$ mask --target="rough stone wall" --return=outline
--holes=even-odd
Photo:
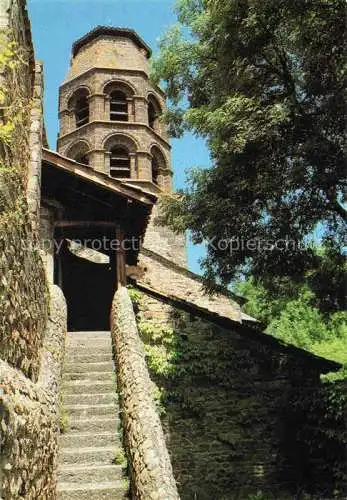
[[[306,490],[318,494],[312,498],[330,498],[337,485],[334,479],[331,454],[337,456],[334,439],[335,428],[343,427],[342,414],[330,428],[330,441],[319,441],[319,426],[308,428],[314,418],[303,420],[302,412],[310,411],[309,405],[302,407],[303,397],[309,395],[312,401],[319,398],[319,367],[311,362],[308,354],[279,344],[277,348],[247,335],[247,328],[235,323],[235,328],[227,330],[196,315],[185,312],[148,294],[141,293],[136,290],[134,294],[137,311],[138,328],[145,347],[150,375],[157,387],[157,397],[175,476],[181,499],[248,499],[257,494],[266,499],[293,499]],[[317,474],[317,459],[326,466],[324,479]],[[344,449],[340,441],[338,445],[341,458]],[[308,442],[315,452],[308,453]]]
[[[27,193],[28,208],[34,231],[37,232],[40,213],[41,179],[42,149],[44,132],[43,111],[44,84],[43,79],[43,63],[36,61],[31,112],[30,117],[31,124],[30,129],[29,143],[30,151],[30,160],[28,176]]]
[[[48,391],[54,394],[55,398],[55,405],[59,406],[60,383],[62,374],[63,359],[65,350],[65,342],[67,330],[67,305],[62,291],[57,285],[50,285],[50,292],[49,316],[46,328],[45,337],[41,361],[41,365],[39,379],[39,385]]]
[[[49,294],[44,268],[39,249],[40,168],[43,130],[42,111],[42,66],[38,63],[35,68],[29,21],[24,0],[10,0],[0,4],[0,52],[9,49],[9,58],[1,68],[0,75],[1,90],[5,96],[4,108],[0,120],[0,229],[0,495],[3,500],[30,499],[55,499],[55,478],[59,425],[59,388],[66,327],[66,311],[65,300],[60,290],[53,286]]]
[[[131,470],[133,493],[134,498],[148,500],[179,499],[159,417],[156,410],[152,392],[153,385],[149,377],[142,345],[138,333],[132,304],[126,288],[122,287],[115,293],[112,312],[112,335],[115,349],[118,383],[121,396],[122,413],[124,434]]]
[[[146,233],[144,244],[144,248],[140,255],[139,264],[140,268],[144,271],[140,281],[167,295],[173,295],[181,299],[190,301],[200,307],[205,308],[220,315],[225,316],[236,321],[241,321],[241,307],[227,294],[219,293],[211,297],[203,293],[203,287],[201,279],[181,266],[182,266],[185,253],[184,240],[168,230],[150,226]]]
[[[38,239],[33,218],[29,213],[27,201],[27,185],[32,157],[30,149],[30,130],[42,126],[41,119],[37,117],[31,122],[34,75],[33,52],[30,36],[30,27],[25,8],[25,1],[8,2],[7,19],[8,23],[6,31],[1,31],[2,41],[0,50],[4,50],[9,42],[15,42],[11,64],[2,68],[1,87],[6,96],[6,106],[3,120],[0,126],[11,124],[12,128],[0,145],[0,358],[21,370],[33,380],[37,380],[40,362],[40,355],[47,316],[48,300],[46,284],[42,262],[39,255],[37,243]]]
[[[28,500],[47,499],[55,499],[55,481],[54,472],[56,468],[58,421],[54,397],[4,362],[0,360],[0,384],[1,388],[0,397],[1,433],[0,474],[0,497],[5,500],[24,499]]]
[[[60,388],[67,323],[67,314],[65,298],[59,287],[52,285],[50,289],[50,308],[41,360],[40,374],[38,383],[34,383],[18,370],[12,368],[5,362],[0,359],[0,498],[4,500],[14,500],[22,498],[29,500],[46,499],[52,500],[57,497],[55,492],[59,428]]]

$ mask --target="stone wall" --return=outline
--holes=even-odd
[[[311,411],[307,401],[319,400],[320,372],[329,370],[333,365],[296,348],[287,346],[257,331],[225,318],[225,329],[219,323],[222,319],[212,315],[210,321],[204,318],[202,311],[183,302],[160,299],[153,293],[135,290],[132,294],[136,304],[139,333],[144,343],[150,375],[157,387],[157,402],[160,412],[179,492],[182,499],[235,499],[262,498],[279,500],[296,498],[305,491],[315,494],[312,498],[332,498],[334,489],[341,492],[342,481],[334,478],[335,457],[339,458],[340,472],[343,468],[343,442],[334,438],[335,429],[343,427],[342,412],[326,429],[325,441],[320,441],[317,421],[310,430],[314,417],[303,420],[303,413]],[[317,472],[317,460],[325,463],[324,476]],[[305,411],[301,406],[306,396]]]
[[[38,383],[34,383],[18,370],[12,368],[5,362],[0,359],[0,427],[1,431],[0,446],[0,498],[4,500],[14,500],[22,498],[28,500],[47,499],[51,500],[55,498],[57,458],[59,429],[60,395],[60,386],[66,333],[67,329],[67,313],[65,299],[60,289],[53,285],[50,289],[50,308],[41,359],[40,374]]]
[[[31,120],[33,111],[32,100],[34,90],[35,68],[33,61],[33,50],[30,35],[30,26],[25,8],[25,1],[7,1],[6,17],[2,18],[3,26],[0,50],[5,51],[10,42],[13,54],[2,68],[1,86],[6,98],[3,118],[0,124],[3,139],[0,144],[0,358],[21,370],[34,381],[37,380],[40,363],[40,350],[42,346],[48,310],[48,297],[44,272],[38,249],[37,219],[29,211],[27,201],[27,183],[31,169],[30,131],[42,127],[42,121],[37,117],[39,124]],[[39,191],[35,187],[36,197],[36,204],[39,204]],[[4,25],[7,18],[7,30]]]
[[[55,403],[53,395],[44,390],[4,362],[0,360],[0,383],[1,387],[0,400],[1,433],[0,476],[0,497],[5,500],[12,500],[23,499],[30,500],[54,498],[55,484],[54,472],[56,468],[58,421]]]
[[[116,69],[125,69],[142,71],[147,74],[149,73],[149,66],[148,59],[143,49],[139,47],[136,43],[128,38],[105,35],[101,35],[93,39],[81,48],[71,62],[71,67],[68,76],[68,80],[73,78],[93,67]]]
[[[61,291],[53,286],[49,291],[39,248],[39,220],[41,157],[43,130],[42,107],[42,66],[38,63],[35,68],[29,21],[24,0],[9,0],[0,4],[0,52],[8,56],[0,71],[0,89],[5,96],[4,108],[0,118],[0,366],[0,496],[4,500],[24,499],[29,500],[57,498],[55,493],[57,456],[57,441],[59,430],[59,394],[62,362],[66,329],[66,304]]]
[[[123,425],[126,449],[128,453],[132,479],[133,497],[139,499],[148,500],[179,499],[178,495],[159,417],[156,410],[152,392],[153,385],[149,377],[146,365],[144,351],[138,333],[132,304],[126,288],[122,287],[115,293],[112,312],[112,335],[115,349],[118,383],[121,399]]]

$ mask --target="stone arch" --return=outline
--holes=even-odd
[[[106,107],[105,105],[106,112],[110,121],[128,121],[133,119],[134,112],[133,99],[135,92],[132,86],[127,82],[118,79],[116,80],[112,80],[105,84],[103,90],[106,100]]]
[[[66,101],[67,103],[67,109],[70,111],[74,110],[76,102],[76,100],[80,94],[84,95],[89,98],[91,95],[91,90],[88,85],[83,84],[79,86],[68,94]]]
[[[88,155],[90,148],[88,141],[84,140],[79,140],[74,143],[67,148],[66,156],[78,162],[78,163],[89,164]]]
[[[136,95],[136,90],[130,82],[119,79],[110,79],[103,85],[102,92],[106,95],[110,95],[110,93],[116,90],[122,91],[126,96],[128,98],[132,98],[135,93]]]
[[[124,147],[131,153],[136,153],[138,149],[138,144],[136,140],[132,137],[126,134],[122,134],[113,132],[106,137],[103,143],[102,149],[106,151],[110,151],[110,147],[111,148],[115,146]]]
[[[74,91],[68,101],[68,109],[71,114],[74,113],[75,119],[75,124],[76,128],[77,128],[89,122],[90,118],[90,106],[89,102],[90,98],[90,89],[86,86],[80,86]]]
[[[135,175],[136,165],[136,155],[138,148],[138,146],[135,140],[127,135],[114,133],[105,138],[103,149],[105,150],[105,169],[111,177],[120,178],[130,178]]]

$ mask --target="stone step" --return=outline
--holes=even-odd
[[[58,481],[62,483],[73,483],[77,485],[88,483],[111,481],[121,480],[124,476],[124,469],[119,465],[65,465],[58,468]]]
[[[114,378],[116,377],[112,377],[112,380],[94,380],[82,379],[66,381],[63,386],[62,391],[64,398],[68,395],[74,394],[85,393],[90,391],[92,393],[98,392],[103,393],[107,392],[112,391],[116,394],[116,384]]]
[[[104,372],[100,371],[101,372],[88,372],[78,373],[72,372],[68,373],[64,373],[63,378],[63,382],[68,381],[75,381],[77,382],[82,380],[91,381],[89,382],[98,381],[115,381],[115,375],[114,371],[108,371]]]
[[[110,371],[110,372],[114,371],[114,365],[112,361],[104,361],[102,362],[98,362],[76,363],[65,363],[64,368],[64,372],[67,376],[70,373],[76,373],[105,372]]]
[[[59,463],[62,465],[82,464],[87,465],[113,465],[117,450],[117,446],[109,446],[105,447],[63,448],[60,449],[59,458]],[[118,450],[121,448],[120,446]]]
[[[88,330],[79,330],[75,332],[68,332],[68,336],[70,337],[79,336],[83,336],[83,335],[87,336],[89,335],[93,336],[110,335],[110,330],[92,330],[94,331]]]
[[[78,487],[73,483],[61,483],[58,488],[58,500],[118,500],[128,498],[128,489],[125,485],[125,481],[114,481],[112,482],[93,484],[85,484]]]
[[[82,417],[87,418],[87,417],[92,418],[97,415],[107,415],[116,418],[119,411],[119,407],[114,403],[107,403],[106,404],[86,405],[82,404],[78,405],[68,405],[64,404],[68,416]]]
[[[119,418],[110,417],[106,416],[99,416],[91,419],[89,418],[80,418],[70,417],[68,420],[68,435],[71,437],[74,433],[89,432],[93,431],[94,433],[101,432],[117,432],[120,422]]]
[[[117,445],[120,446],[121,442],[119,438],[116,434],[111,432],[87,433],[72,433],[68,432],[60,437],[60,446],[65,449],[68,448],[74,448],[83,447],[87,444],[92,447]]]
[[[82,352],[77,350],[77,351],[66,353],[65,358],[65,364],[67,365],[75,363],[101,362],[112,362],[113,358],[108,347],[104,352],[95,352],[94,349],[86,349]]]
[[[81,332],[75,331],[77,332],[68,332],[67,335],[67,339],[86,338],[94,339],[97,338],[111,338],[110,331],[79,331]]]
[[[72,345],[86,344],[91,345],[102,344],[102,343],[106,344],[111,345],[112,341],[111,336],[110,334],[106,335],[86,335],[80,334],[82,335],[68,335],[66,338],[67,346]]]
[[[113,403],[117,402],[117,395],[115,390],[104,393],[97,393],[93,392],[85,393],[81,392],[73,394],[64,394],[64,404],[77,404],[82,401],[86,404]]]
[[[105,343],[101,344],[85,343],[83,344],[75,344],[77,345],[66,344],[65,354],[68,356],[73,355],[83,355],[92,353],[97,354],[103,354],[107,353],[111,355],[112,353],[112,345],[109,343],[105,344]]]

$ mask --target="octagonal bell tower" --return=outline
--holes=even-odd
[[[167,126],[159,119],[166,105],[166,96],[160,88],[152,86],[149,80],[149,67],[148,60],[151,54],[151,50],[135,31],[129,29],[99,26],[73,44],[70,69],[67,78],[60,87],[59,100],[60,129],[57,148],[59,153],[108,176],[154,190],[172,191],[172,174]]]

